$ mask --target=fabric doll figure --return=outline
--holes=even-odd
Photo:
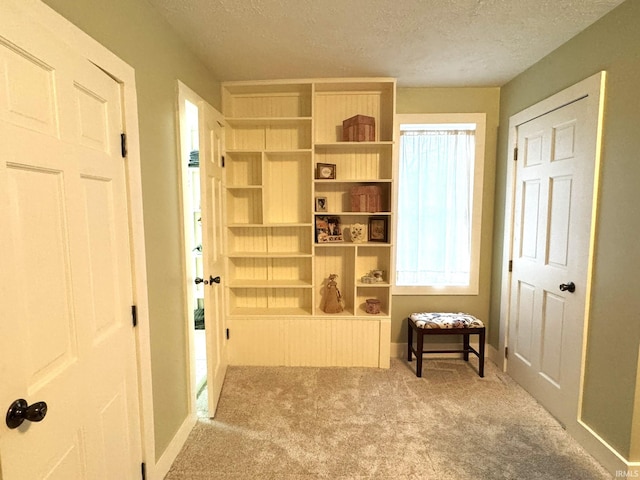
[[[338,276],[335,274],[331,274],[327,285],[324,312],[327,313],[339,313],[343,311],[343,308],[341,302],[341,295],[339,290],[337,287],[337,283],[335,280]]]

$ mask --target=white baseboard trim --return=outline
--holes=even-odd
[[[577,429],[568,429],[569,433],[576,439],[587,452],[591,455],[611,474],[613,478],[640,478],[640,462],[631,462],[627,460],[591,428],[580,420],[576,422]]]
[[[151,480],[163,480],[180,451],[184,445],[197,420],[197,416],[194,414],[187,417],[155,465],[152,472],[148,473],[148,478]]]
[[[500,354],[499,350],[487,343],[485,349],[485,354],[486,358],[496,364],[501,371],[504,369],[504,356]]]
[[[390,357],[393,358],[406,358],[407,344],[405,343],[391,343],[390,350]]]

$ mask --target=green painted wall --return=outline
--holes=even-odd
[[[640,66],[640,1],[628,0],[623,4],[504,86],[501,92],[496,194],[496,206],[491,313],[492,326],[498,326],[500,311],[500,261],[502,257],[503,225],[509,117],[535,103],[602,70],[608,71],[598,227],[596,241],[592,306],[587,338],[586,371],[584,389],[583,420],[628,460],[640,461],[639,449],[632,453],[633,434],[632,429],[634,418],[638,421],[640,405],[634,405],[637,386],[638,348],[640,341],[640,286],[638,244],[640,232],[640,216],[637,209],[640,204]],[[496,327],[490,341],[495,345]]]
[[[220,109],[220,86],[211,74],[146,1],[135,0],[43,0],[51,7],[125,61],[135,69],[139,115],[144,220],[146,243],[150,320],[153,391],[156,455],[160,457],[187,416],[188,370],[184,322],[185,300],[183,292],[181,232],[179,207],[177,142],[176,131],[177,79],[179,79],[216,107]]]
[[[396,98],[396,110],[398,114],[415,113],[486,113],[486,137],[481,243],[479,295],[395,295],[393,299],[391,343],[406,343],[407,325],[403,320],[412,312],[421,311],[465,311],[487,321],[489,317],[493,224],[496,148],[496,144],[499,115],[500,88],[398,88]],[[445,336],[437,339],[429,341],[453,341]]]

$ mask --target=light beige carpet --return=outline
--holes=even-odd
[[[376,479],[491,480],[496,479],[587,480],[612,478],[562,428],[554,419],[508,376],[500,372],[491,362],[487,362],[484,379],[477,377],[475,357],[467,364],[461,360],[428,359],[424,361],[423,378],[416,378],[414,371],[415,364],[393,359],[390,370],[350,368],[229,367],[215,420],[200,419],[167,476],[166,480],[237,479]]]

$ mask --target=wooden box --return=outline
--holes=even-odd
[[[382,211],[382,198],[381,187],[377,186],[359,186],[355,187],[352,187],[350,191],[351,199],[351,212],[365,212],[374,213]]]
[[[356,115],[343,121],[343,141],[367,142],[371,142],[375,141],[375,118],[373,117],[362,115]]]

